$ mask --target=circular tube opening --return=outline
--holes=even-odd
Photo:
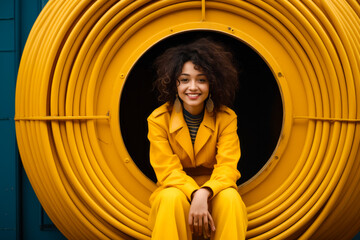
[[[142,172],[153,181],[156,182],[156,176],[149,162],[149,143],[147,139],[147,117],[159,104],[153,86],[156,74],[153,64],[155,58],[163,53],[167,48],[181,44],[190,42],[199,37],[208,37],[223,44],[233,54],[235,63],[239,71],[239,88],[232,109],[238,114],[238,131],[241,147],[241,157],[238,168],[242,176],[238,184],[244,183],[258,173],[267,162],[274,151],[277,145],[282,127],[283,115],[283,106],[280,91],[276,80],[272,72],[266,63],[256,51],[238,39],[219,32],[200,30],[202,31],[190,31],[167,37],[150,48],[147,52],[142,55],[133,67],[124,85],[122,92],[120,104],[120,126],[125,145],[132,159]]]

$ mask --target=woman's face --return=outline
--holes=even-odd
[[[178,79],[178,85],[177,87],[178,95],[183,102],[184,108],[190,113],[194,115],[200,114],[204,107],[204,103],[207,98],[209,94],[209,83],[206,75],[201,71],[195,68],[195,66],[190,60],[183,65],[182,71]]]

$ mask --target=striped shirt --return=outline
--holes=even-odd
[[[186,122],[190,132],[190,136],[191,138],[192,144],[194,144],[197,132],[200,125],[203,119],[204,113],[204,112],[198,115],[193,115],[184,109],[183,110],[184,116],[185,122]]]

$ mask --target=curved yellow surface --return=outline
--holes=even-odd
[[[208,30],[231,36],[247,44],[265,60],[275,77],[282,95],[284,114],[281,136],[272,157],[258,174],[238,188],[248,208],[249,226],[247,235],[248,239],[350,239],[360,230],[360,202],[359,146],[360,138],[360,75],[360,6],[356,0],[309,0],[299,1],[247,0],[190,1],[170,0],[162,1],[128,0],[114,1],[51,0],[44,8],[33,27],[26,44],[19,69],[16,93],[16,130],[19,149],[26,172],[37,195],[49,216],[65,236],[70,239],[149,239],[150,231],[146,226],[149,209],[148,199],[155,186],[135,165],[124,144],[119,125],[119,107],[123,87],[129,73],[136,62],[148,49],[163,39],[182,32]]]

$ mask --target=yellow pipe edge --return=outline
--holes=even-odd
[[[72,222],[72,219],[69,219],[69,223]],[[40,194],[39,190],[38,192],[37,190],[37,194]],[[36,166],[36,163],[33,165]],[[47,193],[47,191],[44,192]],[[53,201],[56,202],[56,201],[57,200]],[[51,178],[50,181],[51,183]],[[65,209],[67,209],[66,207]],[[31,48],[30,47],[30,49],[31,49]],[[36,190],[36,189],[35,188],[35,190]],[[43,204],[43,201],[42,202]],[[61,206],[61,203],[60,204]],[[76,227],[76,224],[75,225]],[[63,228],[62,227],[62,229],[63,229]],[[65,229],[64,230],[65,232]]]
[[[354,92],[359,91],[358,75],[353,78],[349,74],[353,69],[357,69],[359,61],[350,54],[349,62],[345,64],[346,69],[351,71],[344,73],[341,64],[347,61],[347,53],[355,48],[355,52],[359,51],[352,36],[357,30],[346,30],[338,36],[332,23],[326,18],[338,9],[334,6],[329,7],[327,17],[322,12],[325,2],[318,1],[314,2],[306,1],[302,4],[295,1],[289,1],[293,4],[282,2],[276,3],[269,1],[260,2],[252,1],[247,2],[231,1],[206,1],[206,21],[202,21],[205,15],[204,1],[198,2],[188,2],[174,1],[170,2],[160,1],[154,6],[149,4],[142,8],[146,1],[136,1],[138,8],[134,7],[132,16],[139,12],[136,17],[130,17],[135,23],[137,19],[143,19],[135,26],[123,28],[125,35],[120,31],[111,33],[115,36],[117,32],[121,37],[112,37],[111,42],[105,32],[96,41],[104,41],[104,44],[100,42],[96,46],[87,38],[89,44],[92,48],[93,53],[84,55],[84,66],[77,57],[78,70],[74,71],[71,65],[71,59],[62,62],[67,64],[65,73],[71,72],[71,88],[65,91],[66,87],[66,76],[61,77],[60,97],[61,101],[57,100],[57,94],[52,95],[51,107],[52,115],[58,115],[74,117],[84,115],[86,118],[109,112],[114,113],[118,111],[120,93],[128,72],[136,61],[146,50],[162,39],[180,32],[194,30],[212,30],[232,35],[253,47],[267,62],[274,73],[282,92],[285,115],[282,133],[285,137],[279,143],[272,157],[273,158],[261,172],[250,181],[239,188],[243,195],[244,200],[252,198],[252,203],[248,208],[250,217],[254,219],[249,221],[250,227],[255,224],[254,220],[258,221],[258,232],[252,235],[259,238],[266,236],[277,238],[294,236],[300,231],[304,231],[302,226],[311,225],[302,237],[322,236],[321,232],[325,233],[324,226],[331,228],[333,223],[327,220],[327,216],[334,208],[334,204],[338,202],[341,195],[345,190],[348,197],[350,193],[346,185],[349,179],[360,180],[354,176],[354,171],[351,167],[359,153],[353,149],[360,144],[357,138],[352,137],[358,135],[358,113],[354,112],[358,99]],[[21,66],[19,70],[19,81],[16,90],[23,93],[16,95],[17,104],[16,119],[17,132],[28,133],[30,135],[17,136],[19,143],[20,152],[23,158],[24,165],[34,186],[38,186],[37,194],[57,226],[71,239],[78,239],[85,236],[90,237],[94,234],[99,238],[115,237],[120,239],[130,237],[120,233],[119,229],[134,237],[146,239],[149,234],[147,230],[143,229],[135,223],[125,227],[112,221],[111,215],[123,214],[119,205],[116,210],[112,210],[123,193],[125,197],[121,202],[126,205],[129,200],[138,198],[133,196],[134,192],[124,188],[107,164],[107,148],[97,142],[99,137],[120,143],[122,142],[118,124],[119,120],[118,113],[104,121],[77,121],[76,119],[50,120],[47,112],[43,112],[46,105],[46,82],[48,73],[44,74],[40,71],[42,65],[38,67],[40,75],[44,76],[42,88],[44,94],[38,96],[36,86],[30,87],[33,94],[29,95],[28,88],[22,86],[22,79],[26,78],[28,70],[21,72],[27,67]],[[311,9],[307,16],[316,13],[318,18],[311,18],[312,24],[321,37],[310,41],[310,45],[315,46],[313,60],[317,59],[320,52],[332,57],[319,58],[318,66],[313,69],[323,71],[323,77],[319,79],[320,95],[316,89],[315,102],[305,107],[294,100],[293,82],[297,78],[289,78],[291,72],[279,70],[286,65],[281,61],[275,60],[277,53],[267,51],[261,43],[235,26],[233,19],[242,20],[245,15],[248,22],[252,21],[260,26],[266,26],[265,21],[259,19],[268,15],[263,10],[271,6],[275,9],[280,9],[282,13],[300,8],[299,15],[304,14],[304,9]],[[291,171],[281,175],[280,179],[285,178],[287,182],[282,185],[272,185],[277,194],[270,193],[262,194],[257,193],[265,186],[269,186],[269,182],[284,165],[294,140],[290,135],[295,133],[301,124],[296,116],[304,116],[308,118],[307,129],[304,148],[302,154],[301,161],[296,161]],[[152,26],[153,30],[160,30],[161,34],[154,35],[151,40],[132,50],[130,59],[123,64],[115,79],[117,83],[115,89],[103,90],[98,88],[100,81],[106,81],[112,66],[123,49],[129,47],[131,41],[136,44],[142,32],[146,30],[148,26]],[[71,199],[89,221],[80,214],[77,215],[78,219],[72,219],[73,212],[64,214],[52,210],[56,204],[46,201],[57,194],[57,190],[52,188],[52,184],[60,184],[59,179],[65,185],[59,187],[68,192]],[[315,193],[310,203],[304,205],[304,201],[297,197],[303,190],[294,191],[296,186],[300,185],[299,181],[305,177],[306,172],[300,168],[304,166],[316,174],[308,178],[317,180],[312,183],[312,190],[306,191]],[[62,151],[62,157],[58,159],[54,155],[55,165],[49,166],[45,160],[38,166],[32,166],[31,161],[27,164],[25,160],[37,156],[41,159],[46,156],[38,149],[45,145],[48,151],[47,156],[52,156],[55,149]],[[306,67],[296,74],[304,74],[301,79],[307,79],[306,74],[315,75],[307,70],[313,67],[305,57],[299,58],[295,56],[299,52],[291,49],[292,45],[288,44],[287,52],[292,52],[292,58]],[[139,177],[146,180],[134,164],[121,161],[121,171],[129,171],[129,176]],[[135,204],[134,214],[145,217],[149,207],[142,200]],[[148,181],[147,186],[134,195],[140,196],[148,196],[154,188],[152,183]],[[80,227],[80,233],[74,233],[72,228],[63,223],[66,218],[73,220]],[[48,185],[41,181],[52,177],[46,174],[49,169],[60,177],[54,182]],[[121,159],[131,161],[131,157],[127,154],[125,146],[115,150]],[[314,223],[310,222],[313,217],[330,197],[330,203],[326,204],[326,209]],[[314,35],[314,31],[308,32],[305,27],[298,33],[298,37],[305,33],[303,44]],[[89,155],[89,159],[80,164],[73,159],[73,154]],[[185,16],[181,21],[176,24],[169,15],[170,11]],[[83,76],[79,79],[84,79],[86,88],[78,88],[79,81],[75,77],[78,71],[82,71]],[[308,101],[312,99],[311,93],[315,90],[308,84],[305,95]],[[55,134],[55,144],[51,144],[52,139],[47,131],[50,123]],[[293,199],[288,201],[287,205],[282,205],[282,211],[278,208],[280,201],[290,195]],[[348,23],[347,19],[342,17],[348,10],[344,4],[342,13],[338,13],[342,23]],[[108,129],[115,133],[108,134],[97,130],[109,123]],[[108,206],[108,212],[103,212],[99,207],[112,201],[112,207]],[[193,11],[198,8],[199,15],[197,20],[187,14]],[[111,96],[104,101],[102,92],[113,92]],[[284,186],[292,186],[293,190],[288,190],[288,195],[283,195]],[[39,55],[44,59],[49,48],[45,47]],[[265,215],[276,216],[277,220],[268,222]],[[350,188],[359,195],[359,190],[354,183]],[[98,217],[85,209],[97,209]],[[331,142],[329,150],[326,146],[325,140],[330,137]],[[341,136],[340,146],[335,146],[337,136]],[[170,24],[166,26],[160,23],[154,23],[159,19]],[[36,119],[30,116],[45,116],[46,120]],[[97,232],[92,225],[102,228],[103,233]],[[28,138],[34,134],[38,139],[33,142]],[[336,153],[336,162],[330,162],[331,156]],[[63,202],[59,201],[59,205],[74,204],[67,201]],[[302,172],[303,176],[294,178],[297,172]],[[279,19],[276,19],[267,25],[267,29]],[[345,25],[339,23],[336,29],[342,29]],[[290,217],[288,207],[296,214]],[[279,26],[285,23],[286,19],[282,17]],[[346,24],[347,28],[355,27],[355,24]],[[62,74],[61,62],[57,74]],[[354,218],[353,213],[348,210],[350,219]],[[344,234],[334,230],[334,236]],[[289,28],[291,31],[289,36],[294,33],[296,28]],[[321,168],[321,175],[317,174],[316,168]],[[315,22],[319,19],[323,21],[321,25]],[[351,202],[356,208],[356,202],[353,198]],[[41,38],[33,43],[38,46]],[[326,36],[336,37],[329,41]],[[53,86],[52,94],[58,90]],[[24,100],[33,98],[38,100],[32,101]],[[72,52],[72,57],[76,57],[76,52]],[[342,145],[346,150],[338,150]],[[336,215],[332,214],[332,220],[336,219]],[[357,229],[353,227],[349,230],[353,232]],[[32,61],[29,53],[29,66]],[[37,107],[38,102],[41,102],[41,108]],[[321,107],[329,109],[322,112]],[[345,38],[351,41],[343,43]],[[22,97],[24,105],[19,103]],[[313,156],[309,160],[308,152]],[[49,138],[51,147],[46,142]],[[272,31],[273,37],[278,33]],[[352,19],[356,19],[355,15],[351,15]],[[78,48],[81,41],[76,42]],[[323,79],[331,79],[325,83]],[[318,107],[311,110],[317,103]],[[267,226],[274,227],[271,231]],[[121,44],[117,39],[123,39]],[[341,212],[335,208],[338,215]],[[327,86],[329,95],[322,95],[328,91]],[[105,197],[108,190],[110,195]],[[152,17],[145,18],[152,13]],[[226,24],[227,20],[233,24]],[[306,22],[302,20],[300,26]],[[56,50],[56,43],[52,49]],[[23,58],[28,57],[25,52]],[[64,60],[68,55],[64,53]],[[37,76],[35,70],[32,75]],[[334,99],[342,97],[340,101]],[[82,36],[86,37],[85,30]],[[324,105],[327,100],[330,104]],[[335,51],[333,45],[339,50]],[[101,220],[99,216],[106,217]],[[321,28],[326,27],[326,32]],[[310,53],[308,48],[305,53]],[[129,212],[126,216],[133,215]],[[59,170],[65,168],[65,172]],[[142,208],[136,211],[136,207]],[[89,228],[83,228],[86,224]],[[117,20],[112,22],[116,25]],[[323,159],[325,165],[321,164]],[[305,195],[303,199],[309,198]],[[348,203],[343,199],[344,204]],[[336,173],[332,178],[332,173]],[[303,187],[307,185],[301,183]],[[102,49],[98,50],[99,45]],[[286,16],[290,18],[291,14]]]

